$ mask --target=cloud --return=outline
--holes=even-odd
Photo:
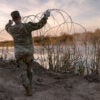
[[[99,25],[96,27],[99,27],[100,25],[98,22],[100,15],[100,10],[99,12],[100,7],[99,4],[100,6],[100,1],[98,0],[19,0],[21,1],[17,0],[0,0],[0,28],[2,24],[4,26],[7,22],[10,17],[11,19],[10,15],[10,11],[11,12],[14,10],[19,10],[21,12],[22,16],[24,16],[32,14],[36,14],[40,12],[42,12],[49,8],[55,8],[62,9],[69,13],[75,21],[79,23],[83,23],[85,22],[89,26],[89,24],[92,23],[92,25]],[[96,21],[92,21],[92,19],[96,19]],[[88,31],[89,29],[89,28],[88,26]]]

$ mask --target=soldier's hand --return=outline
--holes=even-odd
[[[13,23],[13,21],[11,20],[9,20],[9,24],[12,25]]]
[[[50,18],[50,10],[49,9],[45,11],[44,16],[48,18],[49,16]]]

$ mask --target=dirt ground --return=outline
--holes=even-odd
[[[35,67],[33,67],[34,72],[33,81],[33,96],[29,97],[25,96],[25,92],[19,80],[19,69],[17,69],[15,64],[12,61],[11,63],[7,62],[4,62],[0,63],[0,100],[100,100],[100,83],[98,82],[90,82],[86,80],[83,76],[79,76],[71,74],[65,73],[56,73],[49,71],[46,70],[39,65],[36,62]]]

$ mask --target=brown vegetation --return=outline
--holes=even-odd
[[[72,34],[69,34],[62,32],[62,35],[58,36],[36,36],[33,38],[35,46],[36,45],[48,45],[52,44],[52,45],[56,44],[60,42],[60,44],[67,43],[67,44],[71,44],[74,40],[75,39],[78,41],[80,41],[84,39],[90,43],[98,41],[99,43],[100,41],[100,29],[96,29],[95,32],[90,32],[90,31],[83,33],[75,33],[71,35]],[[4,42],[0,42],[0,46],[13,46],[14,45],[13,41],[2,41]]]
[[[14,42],[12,41],[2,41],[4,42],[0,42],[0,47],[1,47],[4,46],[2,47],[13,46],[14,44]]]

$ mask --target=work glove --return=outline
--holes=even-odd
[[[10,19],[8,23],[11,25],[13,24],[13,21],[11,20]]]
[[[50,17],[50,10],[49,9],[45,11],[44,15],[46,18]]]

